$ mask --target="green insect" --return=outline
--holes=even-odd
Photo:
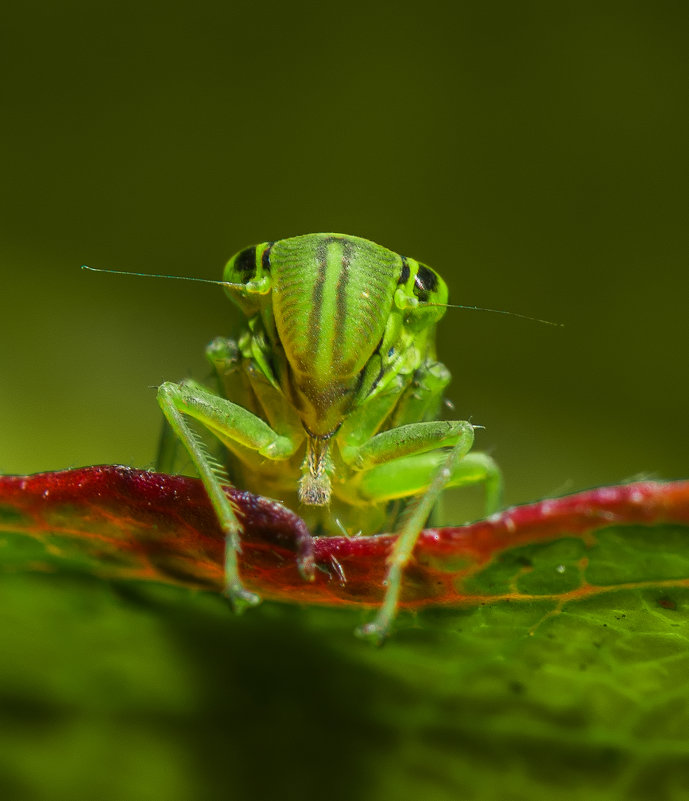
[[[227,448],[229,474],[243,488],[274,497],[299,511],[314,534],[338,534],[343,530],[373,532],[396,529],[399,535],[390,554],[384,600],[374,620],[359,629],[358,633],[379,643],[387,636],[396,612],[403,576],[417,539],[443,489],[484,482],[488,512],[498,507],[501,488],[500,474],[490,456],[470,452],[475,434],[470,422],[437,420],[450,373],[436,357],[435,329],[447,306],[448,290],[442,278],[432,268],[359,237],[328,233],[298,236],[243,249],[226,264],[222,285],[245,317],[237,338],[216,338],[206,350],[217,376],[220,394],[192,381],[161,384],[157,397],[169,426],[194,462],[226,537],[225,592],[236,611],[257,604],[260,598],[243,586],[237,564],[242,528],[223,486],[229,479],[190,426],[190,418],[203,426]],[[164,448],[159,470],[171,467]]]

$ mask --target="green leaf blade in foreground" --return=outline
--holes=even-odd
[[[171,801],[191,797],[379,799],[563,799],[684,799],[689,781],[689,482],[650,482],[602,489],[514,509],[473,526],[426,532],[406,577],[405,613],[384,649],[369,648],[350,635],[378,598],[389,537],[315,541],[315,581],[305,581],[294,563],[298,552],[307,563],[309,554],[290,515],[275,520],[264,502],[246,498],[264,518],[263,528],[249,528],[243,554],[245,575],[264,595],[301,604],[270,604],[235,619],[219,596],[221,540],[196,482],[115,468],[94,468],[46,477],[0,479],[3,536],[0,617],[4,648],[0,657],[0,692],[15,716],[0,722],[0,774],[12,777],[11,798],[144,798],[151,785]],[[122,770],[102,773],[105,764],[127,766]],[[89,755],[73,769],[73,753]]]

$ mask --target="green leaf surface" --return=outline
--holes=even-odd
[[[295,519],[250,496],[237,497],[248,529],[242,565],[246,577],[268,597],[280,598],[236,619],[218,593],[221,540],[195,481],[115,468],[93,468],[26,478],[0,477],[1,562],[0,567],[0,796],[9,799],[287,798],[370,799],[684,799],[689,775],[689,482],[643,483],[602,489],[514,509],[472,526],[425,532],[407,576],[405,603],[394,637],[378,650],[351,636],[379,596],[389,537],[316,540],[314,581],[305,581],[296,566],[298,552],[308,568],[308,554]]]

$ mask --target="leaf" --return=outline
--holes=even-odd
[[[604,488],[515,508],[473,525],[423,531],[406,575],[403,607],[416,608],[432,604],[472,605],[507,601],[520,603],[547,599],[561,604],[580,601],[622,588],[689,586],[689,551],[683,555],[684,537],[656,529],[665,524],[689,525],[689,482],[644,482]],[[0,476],[0,530],[28,534],[46,549],[31,548],[31,565],[40,570],[64,561],[107,577],[146,579],[220,591],[223,578],[223,537],[199,480],[114,466],[103,466],[24,477]],[[241,564],[246,583],[267,598],[331,605],[376,605],[382,598],[386,556],[394,539],[391,535],[311,538],[299,517],[275,502],[236,490],[228,490],[245,526]],[[27,559],[28,550],[21,544],[15,557],[19,565]]]
[[[0,788],[6,798],[185,798],[474,799],[680,799],[689,781],[689,482],[646,482],[606,488],[516,508],[470,526],[424,532],[405,580],[405,608],[395,634],[383,649],[371,649],[350,635],[379,597],[389,536],[317,539],[312,547],[316,579],[308,583],[298,571],[310,572],[310,550],[297,517],[267,501],[239,492],[233,496],[247,523],[241,564],[245,579],[265,596],[302,604],[269,604],[235,619],[220,596],[222,540],[198,482],[109,466],[27,477],[0,477],[0,526],[3,531],[0,594]]]

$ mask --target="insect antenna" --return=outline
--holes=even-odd
[[[470,305],[447,304],[433,303],[425,303],[422,305],[437,307],[461,309],[467,310],[482,311],[511,316],[539,323],[556,327],[564,327],[564,323],[550,321],[532,316],[514,312]]]
[[[154,274],[134,272],[91,267],[83,264],[80,269],[95,272],[138,277],[161,278],[167,279],[182,280],[212,284],[224,287],[240,287],[244,285],[235,283],[195,277],[174,275]]]

